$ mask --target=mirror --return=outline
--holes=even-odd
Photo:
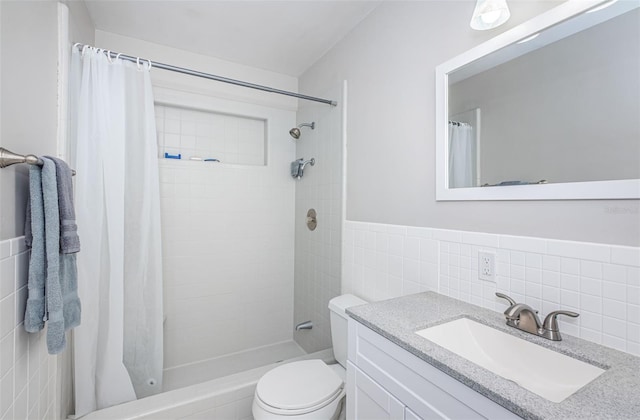
[[[640,3],[635,1],[602,2],[598,1],[573,2],[569,1],[441,65],[436,69],[437,129],[437,200],[591,199],[640,198],[640,24]]]

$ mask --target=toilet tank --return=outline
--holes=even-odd
[[[330,319],[331,334],[334,354],[335,358],[342,366],[346,368],[347,354],[347,332],[348,316],[344,311],[350,307],[368,303],[354,295],[346,294],[334,298],[329,301]]]

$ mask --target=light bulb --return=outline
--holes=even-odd
[[[477,30],[485,30],[494,28],[506,22],[510,16],[510,12],[507,5],[506,0],[477,0],[476,4],[470,24],[471,28]]]

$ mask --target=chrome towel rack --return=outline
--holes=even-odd
[[[28,164],[33,165],[43,166],[43,161],[39,157],[32,154],[24,155],[20,155],[12,152],[4,148],[0,147],[0,168],[4,168],[16,164],[24,163]],[[76,174],[75,170],[72,170],[72,175]]]

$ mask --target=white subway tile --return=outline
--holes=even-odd
[[[587,277],[595,279],[603,279],[603,264],[601,263],[590,261],[584,260],[580,260],[580,275],[583,277]]]
[[[626,339],[626,324],[624,320],[603,316],[602,321],[602,329],[606,334],[623,339]]]
[[[16,275],[16,266],[15,268],[16,261],[16,257],[11,257],[1,260],[0,261],[0,300],[3,299],[13,293],[15,289]]]
[[[403,279],[406,281],[410,281],[414,283],[420,283],[420,264],[418,260],[411,259],[405,258],[403,261]]]
[[[559,288],[547,286],[543,286],[542,289],[542,296],[545,301],[553,302],[554,303],[560,303],[560,290]]]
[[[593,342],[597,344],[601,344],[602,340],[602,335],[601,331],[597,331],[593,330],[583,327],[581,327],[580,330],[580,338]]]
[[[640,343],[640,324],[630,323],[626,323],[627,327],[627,340],[638,343]]]
[[[547,244],[545,240],[537,238],[516,236],[504,235],[499,235],[499,248],[543,254],[547,252]]]
[[[27,250],[26,245],[24,238],[25,237],[17,237],[19,238],[15,238],[11,239],[11,255],[16,255],[23,252]]]
[[[640,287],[640,268],[636,267],[627,267],[627,284],[631,286],[635,286]]]
[[[602,314],[602,300],[603,300],[601,296],[594,296],[585,294],[581,294],[580,299],[581,297],[581,303],[580,305],[581,309],[590,311],[591,312],[599,314]]]
[[[531,297],[539,299],[542,298],[542,286],[539,284],[537,284],[529,282],[525,282],[526,294],[527,297]]]
[[[498,248],[500,245],[500,237],[494,234],[471,232],[462,232],[462,243],[486,247]]]
[[[542,272],[540,269],[530,268],[526,268],[525,271],[525,281],[533,283],[538,284],[542,283]]]
[[[610,247],[606,245],[578,242],[554,240],[548,240],[546,253],[563,257],[576,258],[604,262],[610,262]]]
[[[525,275],[526,277],[524,266],[514,265],[513,264],[510,268],[511,277],[514,279],[523,280],[525,280]]]
[[[590,278],[586,277],[582,277],[580,280],[580,291],[583,293],[596,296],[602,296],[602,281],[600,280]]]
[[[416,227],[407,227],[407,236],[410,237],[414,237],[426,239],[432,237],[431,232],[428,228]]]
[[[389,234],[389,254],[397,256],[403,256],[404,250],[404,237],[400,235],[396,234]]]
[[[577,276],[566,274],[562,274],[561,277],[561,288],[565,290],[569,290],[579,292],[580,290],[580,278]]]
[[[514,265],[525,266],[526,260],[526,255],[524,252],[512,251],[510,254],[510,261],[512,265]]]
[[[603,297],[616,300],[623,302],[626,302],[626,295],[627,293],[626,286],[622,284],[604,281],[602,286],[603,292]]]
[[[401,256],[390,255],[388,258],[389,262],[388,264],[389,270],[389,274],[399,278],[403,278],[403,260]]]
[[[380,232],[376,232],[375,235],[375,248],[377,252],[385,253],[385,254],[389,252],[389,238],[387,234],[385,233]]]
[[[616,318],[622,320],[626,320],[627,316],[626,312],[627,308],[626,304],[619,301],[604,298],[602,301],[603,307],[602,314],[606,316]]]
[[[547,255],[543,255],[543,269],[549,271],[561,272],[561,258],[556,256]]]
[[[640,305],[640,287],[631,286],[627,286],[627,303],[635,305]]]
[[[14,365],[14,335],[13,331],[0,340],[0,377],[3,377]]]
[[[580,260],[573,258],[561,258],[561,272],[566,274],[579,275],[580,273]]]
[[[525,256],[525,263],[526,267],[530,268],[541,269],[542,267],[542,255],[538,254],[530,253],[526,253]]]
[[[428,239],[420,239],[420,258],[421,260],[433,263],[437,263],[438,259],[438,243],[436,240]]]
[[[611,263],[618,264],[640,267],[640,247],[611,246]]]
[[[581,327],[587,328],[591,330],[598,331],[602,331],[602,321],[603,317],[600,314],[582,310],[580,314],[581,320]]]
[[[561,283],[561,275],[559,272],[549,271],[543,271],[542,280],[543,278],[543,284],[548,286],[557,287],[559,288]]]
[[[5,336],[15,328],[15,299],[13,294],[0,301],[0,338]]]
[[[409,236],[404,239],[404,252],[403,254],[404,258],[408,258],[417,260],[420,259],[420,239],[417,237]]]
[[[8,258],[11,254],[11,241],[9,240],[2,240],[4,241],[0,241],[0,260],[6,258]]]
[[[580,294],[574,291],[562,289],[561,292],[561,305],[564,307],[569,307],[579,308],[580,304]]]
[[[462,231],[458,231],[441,229],[433,229],[433,237],[438,240],[443,241],[458,243],[462,243]]]
[[[627,275],[626,269],[624,266],[613,264],[603,264],[603,279],[608,281],[620,283],[626,283]]]

